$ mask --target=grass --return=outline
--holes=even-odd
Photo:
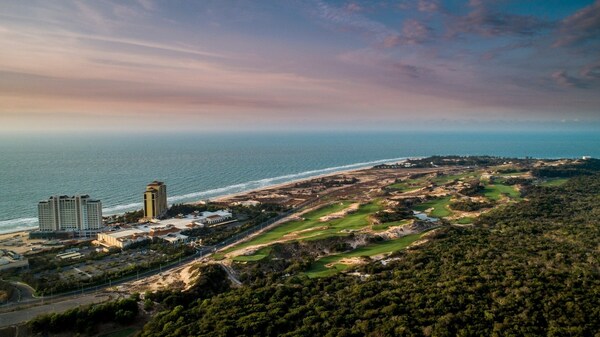
[[[492,200],[500,200],[504,194],[510,198],[516,200],[520,200],[520,193],[512,186],[500,184],[490,184],[485,186],[484,195],[488,198]]]
[[[359,248],[352,251],[328,256],[319,259],[313,263],[309,269],[304,273],[311,278],[318,277],[323,277],[333,275],[350,267],[350,266],[336,262],[340,261],[345,258],[361,257],[366,256],[374,256],[394,252],[405,248],[420,238],[424,234],[412,234],[396,239],[374,243]],[[328,264],[333,264],[332,268],[327,267]]]
[[[268,244],[280,239],[289,234],[295,233],[298,240],[313,240],[333,236],[342,236],[347,235],[352,231],[359,230],[370,225],[370,223],[368,219],[369,215],[381,209],[378,199],[370,203],[360,206],[358,210],[341,218],[323,222],[319,220],[322,217],[340,211],[349,207],[352,202],[346,201],[325,206],[310,212],[303,215],[304,220],[292,221],[282,224],[262,234],[247,242],[242,243],[226,250],[222,253],[227,253],[236,250],[256,245],[264,244]],[[247,258],[254,256],[254,254],[246,257]]]
[[[507,177],[514,176],[519,177],[523,176],[527,174],[527,172],[520,172],[514,171],[516,172],[502,173],[494,174],[494,176],[498,176]]]
[[[555,178],[553,179],[549,179],[545,181],[540,185],[546,187],[551,187],[560,186],[567,182],[570,179],[566,178]]]
[[[344,202],[330,204],[307,213],[302,216],[305,220],[287,222],[276,227],[266,232],[261,234],[253,239],[230,248],[223,252],[226,253],[239,249],[255,245],[268,243],[280,239],[287,234],[296,231],[308,229],[319,226],[323,223],[319,222],[320,217],[343,210],[349,206],[351,202],[346,201]]]
[[[474,222],[474,218],[472,217],[463,217],[459,219],[458,219],[457,223],[460,224],[472,224]]]
[[[319,223],[318,226],[323,227],[323,229],[307,232],[300,233],[298,236],[302,239],[319,239],[332,236],[342,236],[347,235],[352,231],[357,231],[371,225],[368,219],[370,215],[380,210],[381,208],[378,201],[374,201],[360,206],[358,210],[353,213],[349,214],[342,218],[332,220],[325,223]]]
[[[265,247],[258,250],[254,253],[250,255],[243,255],[237,256],[232,259],[235,261],[244,262],[255,261],[259,261],[267,257],[271,253],[272,249],[272,247]]]
[[[442,175],[437,177],[433,179],[433,182],[438,185],[446,184],[447,183],[456,180],[458,180],[466,178],[476,178],[477,176],[475,173],[471,172],[465,172],[465,173],[453,175]]]
[[[410,220],[401,220],[392,222],[377,224],[372,226],[372,230],[377,231],[381,231],[386,230],[391,227],[397,226],[401,226],[406,224],[410,222]]]
[[[415,179],[410,179],[393,184],[388,186],[388,188],[394,189],[403,192],[409,191],[421,188],[425,186],[428,182],[428,181],[427,177],[423,177]]]
[[[429,214],[429,216],[438,218],[442,218],[450,215],[453,213],[447,208],[450,202],[451,196],[441,198],[433,199],[426,202],[420,204],[414,207],[415,210],[423,212],[428,209],[433,208],[433,210]]]
[[[225,258],[225,254],[221,252],[217,252],[219,253],[215,253],[211,255],[211,258],[215,260],[223,260]]]
[[[137,329],[132,327],[129,327],[124,329],[109,333],[98,336],[101,337],[127,337],[134,336],[137,331],[139,331]]]

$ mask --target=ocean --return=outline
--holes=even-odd
[[[395,161],[408,157],[419,157],[439,154],[507,156],[511,157],[574,158],[586,155],[600,158],[600,134],[593,132],[539,132],[535,133],[505,132],[376,132],[250,133],[199,133],[171,134],[141,133],[130,135],[95,134],[89,135],[0,135],[0,233],[33,228],[37,227],[37,202],[53,195],[87,194],[102,201],[105,215],[140,209],[145,185],[155,179],[167,183],[170,204],[201,200],[323,174]]]

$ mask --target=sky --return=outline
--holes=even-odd
[[[426,127],[473,128],[563,127],[600,129],[600,1],[554,0],[535,1],[485,0],[455,1],[429,0],[362,1],[282,0],[274,1],[212,0],[63,1],[21,0],[1,2],[0,18],[0,131],[78,131],[101,130],[131,131],[192,130],[397,129]]]

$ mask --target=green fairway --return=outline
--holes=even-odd
[[[425,186],[429,183],[428,178],[424,177],[419,178],[415,179],[410,179],[393,184],[387,187],[402,192],[404,192],[409,191],[421,188]]]
[[[433,208],[433,209],[428,215],[432,217],[441,218],[451,215],[453,213],[447,208],[450,202],[451,196],[441,198],[433,199],[415,206],[414,208],[415,210],[423,212],[428,209]]]
[[[500,200],[504,194],[505,195],[514,200],[520,200],[520,195],[519,191],[512,186],[505,185],[501,184],[496,184],[492,185],[486,185],[484,191],[484,195],[488,198],[492,200]]]
[[[474,218],[470,217],[465,217],[458,219],[457,223],[460,224],[472,224],[474,222]]]
[[[550,187],[560,186],[567,182],[570,179],[566,178],[553,178],[555,179],[551,179],[544,181],[541,185],[541,186]]]
[[[215,253],[211,255],[211,258],[214,260],[223,260],[225,258],[225,254],[221,252],[217,252],[219,253]]]
[[[321,258],[314,262],[306,272],[309,277],[322,277],[332,275],[348,268],[350,266],[336,262],[346,258],[366,256],[373,256],[396,251],[403,249],[420,238],[424,234],[412,234],[396,239],[371,244],[361,247],[349,252],[332,255]],[[334,264],[332,269],[325,266],[329,264]]]
[[[319,220],[322,217],[343,210],[350,206],[354,202],[348,201],[328,205],[303,215],[304,220],[291,221],[280,225],[260,235],[249,241],[227,249],[224,253],[243,248],[263,244],[268,244],[280,239],[289,234],[295,234],[297,240],[318,239],[337,235],[342,236],[369,226],[368,216],[381,208],[378,201],[374,201],[365,205],[361,205],[357,211],[348,214],[341,218],[323,222]]]
[[[372,228],[375,231],[382,231],[386,230],[391,227],[400,226],[407,224],[411,221],[407,219],[405,220],[401,220],[392,222],[377,224],[373,225]]]
[[[259,261],[267,257],[271,253],[272,249],[271,247],[265,247],[258,250],[252,254],[250,255],[243,255],[237,256],[232,259],[235,261],[243,262],[254,261]]]
[[[433,179],[433,182],[438,185],[446,184],[447,183],[456,180],[464,179],[469,178],[476,178],[477,174],[473,172],[464,172],[466,173],[451,175],[441,175]]]

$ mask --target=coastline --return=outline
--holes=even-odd
[[[319,178],[331,177],[332,176],[347,174],[351,174],[368,169],[375,165],[366,166],[350,169],[321,174],[293,180],[276,184],[266,186],[254,189],[233,193],[228,194],[207,199],[210,201],[219,202],[225,201],[228,199],[243,196],[243,195],[275,189],[289,187],[294,184]],[[405,158],[405,159],[394,161],[394,163],[400,163],[404,162],[410,158]],[[189,202],[189,204],[198,204],[202,202],[202,200],[194,202]],[[381,163],[384,164],[388,164],[392,162]]]
[[[293,184],[314,179],[327,177],[344,174],[352,174],[372,167],[380,164],[401,163],[411,158],[420,158],[418,157],[403,157],[405,158],[389,159],[392,161],[376,161],[378,164],[369,164],[348,169],[323,173],[304,177],[283,182],[264,186],[247,190],[215,196],[215,197],[193,201],[183,202],[183,204],[190,204],[197,205],[202,203],[206,200],[217,202],[222,202],[232,198],[244,196],[244,195],[274,189],[287,187]],[[27,229],[20,228],[0,233],[0,241],[18,235],[27,234],[37,229],[37,226]],[[110,215],[121,215],[128,212],[119,212]],[[349,164],[348,166],[357,165],[361,163]]]

